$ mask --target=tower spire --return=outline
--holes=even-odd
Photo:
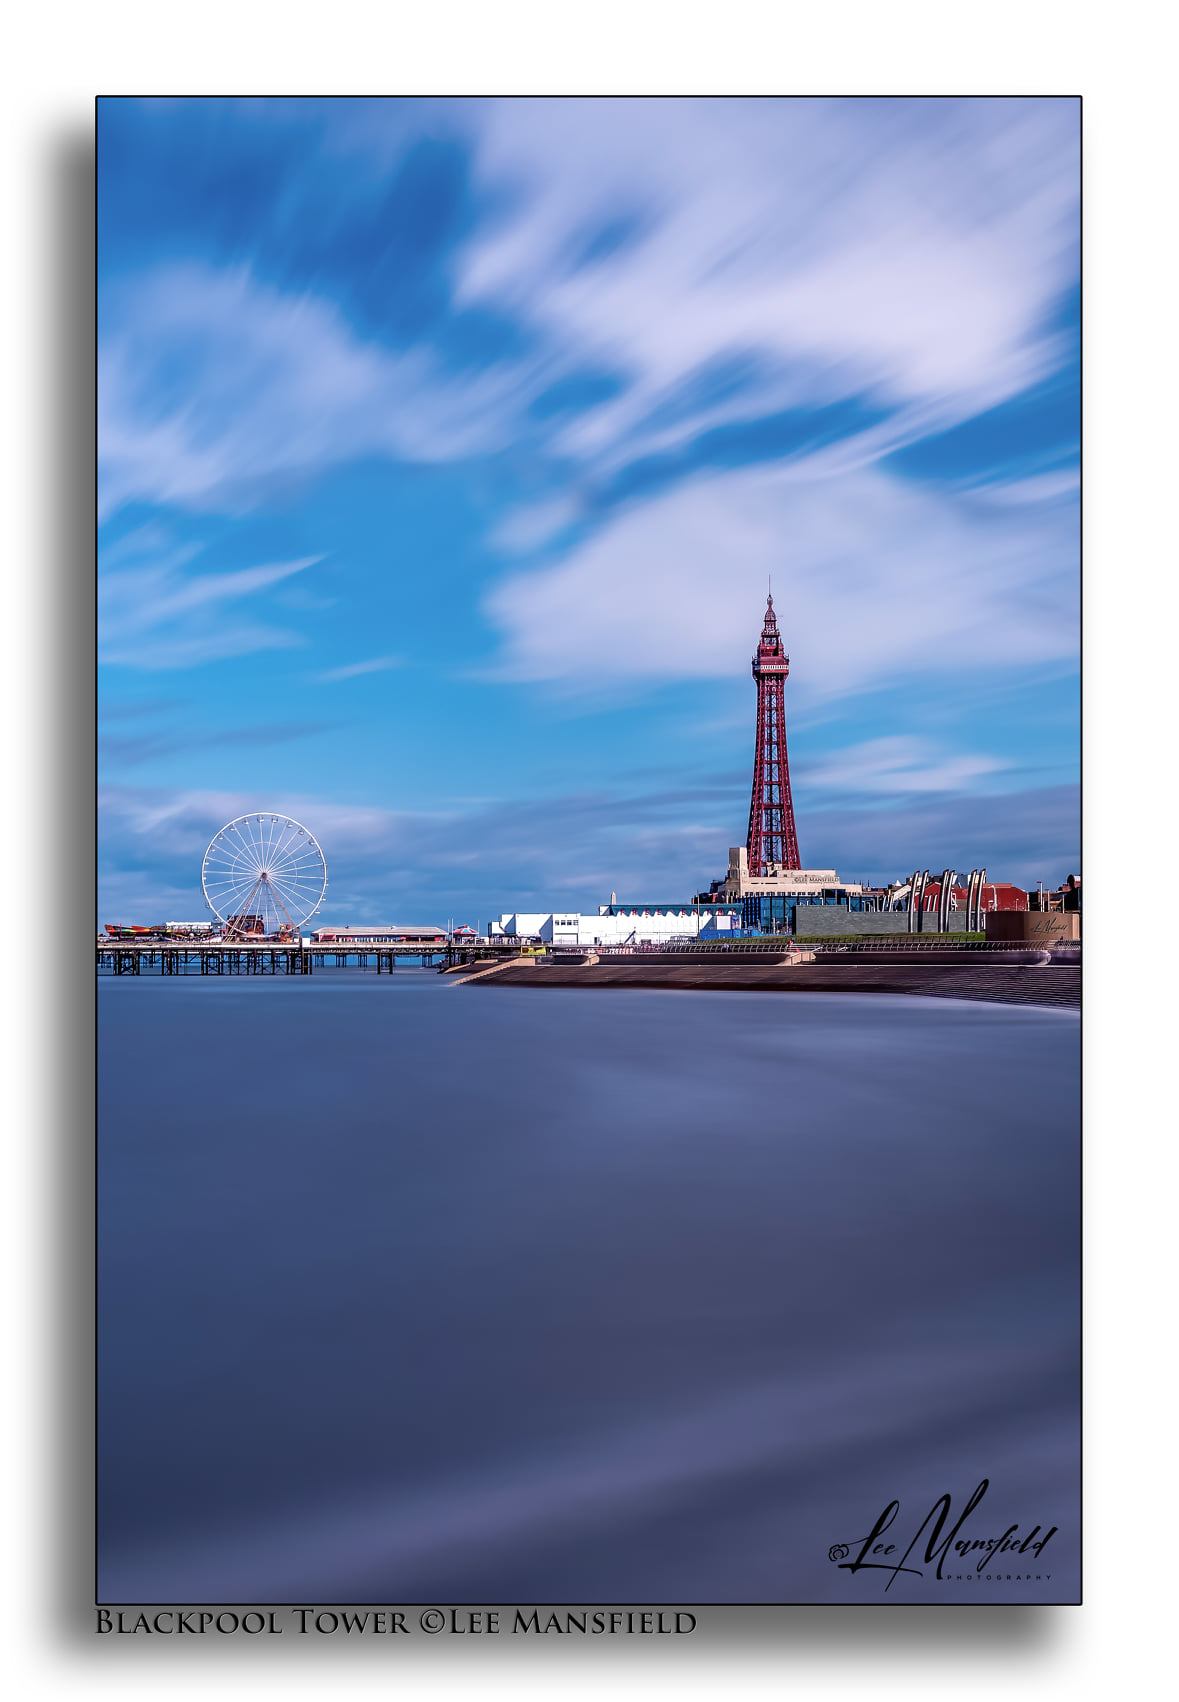
[[[801,869],[789,778],[784,703],[784,685],[789,673],[789,658],[785,653],[773,606],[772,580],[767,590],[767,603],[760,643],[752,661],[752,673],[758,690],[755,757],[747,845],[749,873],[765,874],[770,863],[788,869]]]

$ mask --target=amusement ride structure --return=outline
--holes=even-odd
[[[322,904],[327,882],[325,858],[314,836],[298,822],[276,813],[260,812],[236,818],[217,833],[204,854],[201,878],[206,903],[225,926],[225,942],[264,939],[299,941],[301,926]]]

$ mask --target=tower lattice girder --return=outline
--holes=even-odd
[[[772,595],[768,596],[761,641],[751,663],[758,694],[755,757],[747,845],[749,873],[763,876],[771,864],[784,869],[801,869],[801,865],[790,787],[786,737],[784,690],[789,671],[789,657],[785,654],[774,611]]]

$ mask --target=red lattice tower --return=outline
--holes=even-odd
[[[784,689],[790,666],[778,629],[771,593],[767,599],[767,608],[760,643],[752,661],[752,672],[758,691],[755,758],[747,844],[749,872],[763,876],[771,865],[787,869],[801,868],[790,786],[786,738]]]

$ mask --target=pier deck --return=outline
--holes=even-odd
[[[275,943],[204,944],[197,941],[174,945],[165,943],[99,944],[96,953],[98,971],[116,975],[144,973],[167,976],[182,974],[312,974],[315,968],[332,967],[375,968],[377,973],[393,973],[396,958],[415,960],[424,967],[453,959],[453,947],[389,946],[363,948],[329,945],[297,948]]]

